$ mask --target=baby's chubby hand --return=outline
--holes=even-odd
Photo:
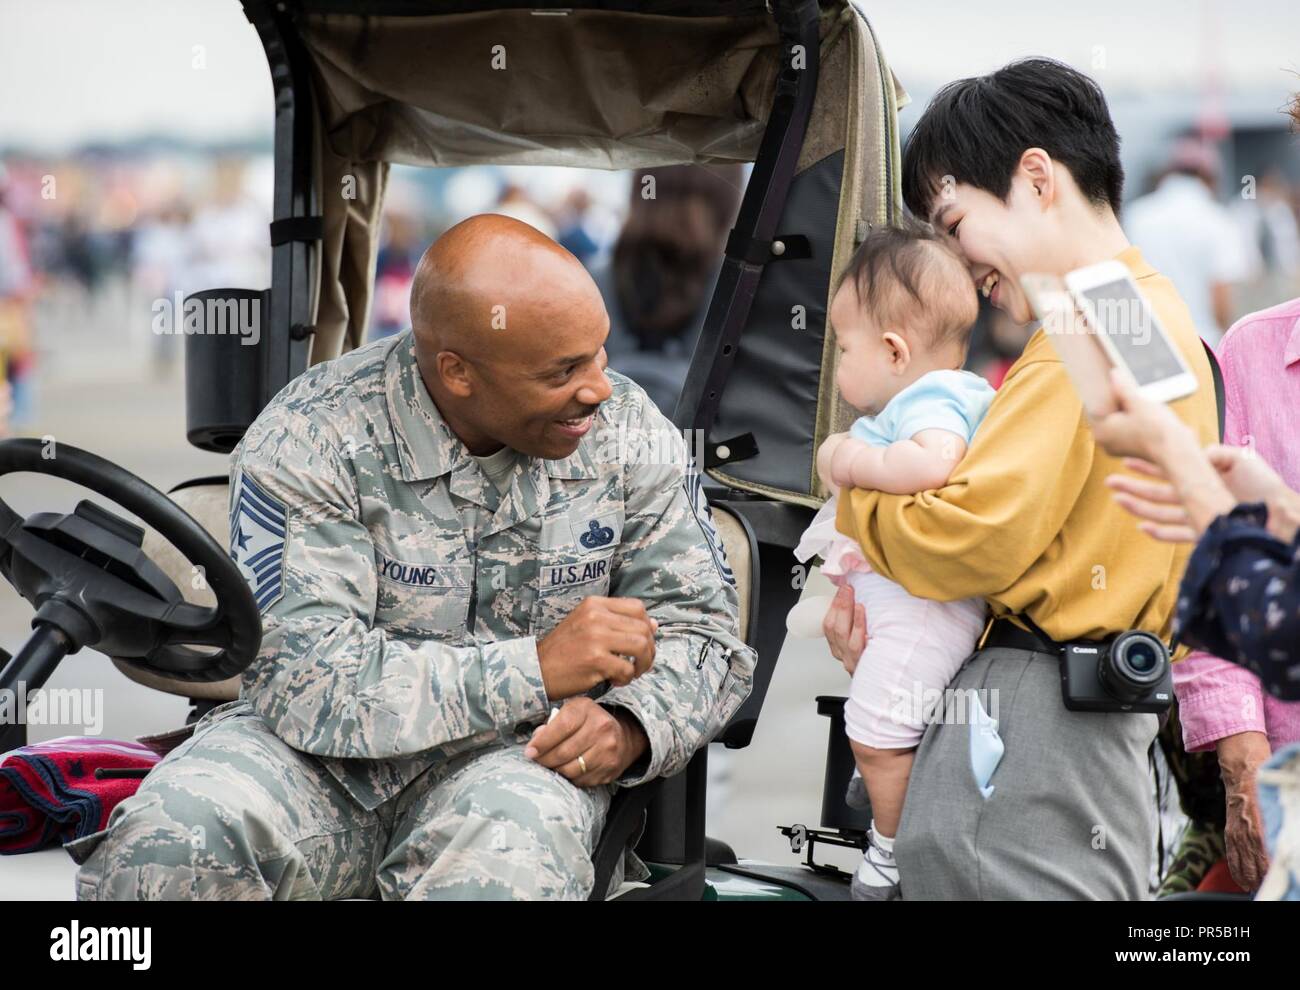
[[[817,472],[824,485],[833,492],[837,492],[839,487],[832,479],[832,463],[836,450],[850,436],[846,431],[829,435],[818,450],[816,461]]]

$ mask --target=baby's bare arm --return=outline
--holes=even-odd
[[[819,448],[816,457],[816,469],[821,480],[833,493],[837,493],[839,486],[834,483],[831,476],[831,465],[835,451],[849,436],[849,432],[842,432],[829,435]]]
[[[846,439],[835,448],[831,464],[831,478],[836,485],[872,489],[890,494],[913,494],[942,487],[965,452],[966,444],[959,435],[943,429],[922,430],[911,438],[880,448],[852,438]]]

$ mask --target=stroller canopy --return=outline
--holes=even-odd
[[[390,162],[433,167],[495,163],[627,169],[675,164],[757,163],[734,235],[700,347],[687,389],[708,412],[678,422],[720,436],[707,457],[710,473],[730,485],[814,505],[822,498],[811,459],[817,441],[847,417],[833,400],[834,349],[824,335],[831,281],[870,226],[891,221],[898,207],[896,112],[905,96],[882,57],[864,14],[847,0],[571,0],[562,10],[533,4],[445,0],[284,0],[243,0],[265,46],[276,93],[276,183],[269,349],[262,359],[261,403],[304,368],[357,346],[364,337],[374,274],[378,227]],[[719,325],[739,311],[729,345]],[[779,233],[793,248],[766,251]],[[728,278],[728,265],[736,270],[741,291]],[[803,313],[792,332],[792,306]],[[274,329],[290,328],[281,346]]]

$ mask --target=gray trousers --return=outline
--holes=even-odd
[[[1063,707],[1057,657],[998,647],[976,652],[949,686],[953,691],[983,690],[985,708],[998,719],[1005,751],[989,782],[995,790],[986,800],[972,774],[969,719],[930,723],[917,750],[895,848],[904,899],[1042,899],[1138,900],[1148,898],[1148,876],[1155,831],[1155,805],[1149,779],[1148,749],[1157,732],[1157,715],[1071,712]]]
[[[112,809],[107,828],[64,846],[78,863],[78,900],[224,900],[372,898],[395,899],[586,899],[595,880],[591,858],[614,787],[577,788],[561,775],[523,757],[523,744],[497,745],[463,754],[428,770],[394,798],[370,812],[354,801],[318,760],[283,743],[245,701],[218,706],[200,720],[193,735],[155,766],[136,793]]]

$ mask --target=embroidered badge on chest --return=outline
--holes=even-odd
[[[285,505],[241,472],[230,517],[230,554],[252,589],[259,609],[263,612],[284,594],[283,574],[286,519]]]
[[[572,521],[571,526],[578,552],[587,553],[604,550],[616,543],[621,531],[621,518],[612,514]]]

